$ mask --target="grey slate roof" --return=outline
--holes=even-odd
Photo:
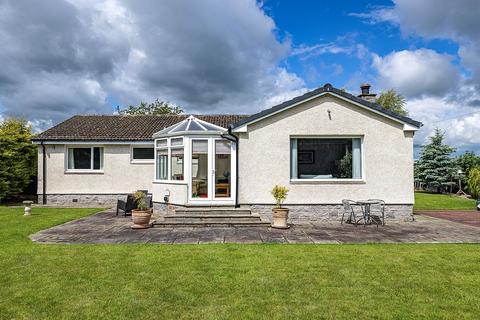
[[[156,116],[150,115],[80,115],[74,116],[55,126],[37,135],[33,140],[36,141],[54,141],[59,140],[80,141],[107,140],[120,141],[143,141],[152,139],[153,134],[188,118],[188,114],[182,115],[160,115]],[[282,110],[290,106],[322,93],[327,92],[331,92],[362,105],[370,109],[418,128],[422,126],[423,124],[408,117],[402,116],[384,108],[377,104],[369,102],[346,92],[333,87],[330,83],[305,94],[250,116],[248,115],[195,115],[198,119],[226,128],[230,127],[235,128]]]
[[[74,116],[55,126],[39,134],[32,140],[37,141],[54,141],[58,140],[81,141],[105,140],[126,141],[138,141],[151,140],[153,134],[163,129],[186,119],[190,115],[186,114],[184,115],[160,115],[156,116],[152,115],[80,115]],[[226,128],[233,123],[248,117],[248,115],[196,115],[195,117],[207,122]]]
[[[249,117],[243,119],[231,125],[232,130],[233,129],[282,110],[292,105],[325,92],[331,92],[353,101],[373,110],[399,120],[403,122],[419,128],[424,124],[408,117],[403,116],[384,108],[376,103],[372,103],[363,99],[341,90],[333,87],[332,85],[327,83],[322,87],[316,89],[299,96],[268,109],[264,110]]]

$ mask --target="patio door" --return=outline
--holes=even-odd
[[[213,168],[213,193],[215,199],[232,199],[232,182],[231,178],[232,168],[232,152],[231,141],[223,139],[214,139],[214,155],[213,159],[214,163]]]
[[[190,142],[190,156],[189,203],[196,204],[222,204],[229,205],[234,204],[235,180],[235,164],[234,157],[236,156],[234,144],[228,140],[215,137],[207,138],[192,138]]]
[[[211,191],[210,193],[211,185],[211,162],[210,160],[211,156],[209,150],[211,141],[208,139],[191,139],[191,167],[190,174],[191,172],[190,187],[190,198],[193,200],[198,200],[203,201],[211,199]]]

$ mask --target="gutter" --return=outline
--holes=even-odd
[[[43,141],[40,142],[40,143],[42,147],[42,203],[45,205],[47,203],[46,194],[46,149]]]
[[[239,208],[240,207],[238,202],[239,186],[239,151],[239,140],[238,136],[234,135],[232,132],[232,126],[231,124],[228,128],[228,135],[221,135],[223,139],[224,138],[235,143],[236,145],[236,179],[235,184],[236,182],[235,195],[235,208]]]

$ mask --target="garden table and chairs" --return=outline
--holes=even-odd
[[[377,228],[379,224],[385,225],[385,202],[380,199],[355,200],[343,199],[342,202],[344,209],[341,222],[343,225],[343,222],[350,223],[357,225],[362,222],[365,227],[368,224],[377,224]]]

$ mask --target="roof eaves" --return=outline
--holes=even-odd
[[[332,92],[345,98],[353,101],[381,113],[396,119],[400,121],[414,126],[420,128],[423,124],[408,117],[403,116],[384,108],[377,104],[369,102],[339,89],[335,88],[330,84],[327,83],[322,87],[316,89],[272,107],[259,112],[249,117],[230,125],[231,128],[234,129],[256,120],[276,113],[288,107],[308,99],[314,96],[327,92]]]

